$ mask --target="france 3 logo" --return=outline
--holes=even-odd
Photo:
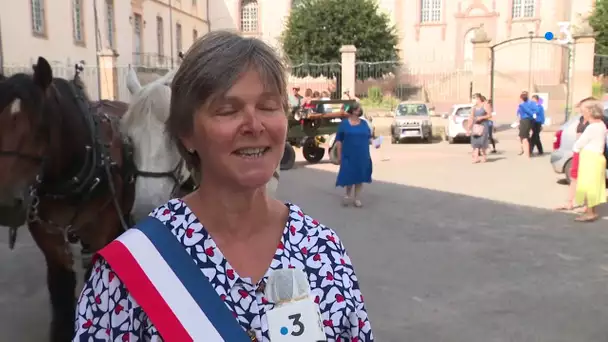
[[[568,22],[561,22],[557,24],[559,25],[559,30],[557,34],[555,34],[552,32],[546,32],[544,36],[546,40],[551,41],[555,41],[560,44],[565,44],[563,45],[569,44],[573,42],[573,38],[571,30],[570,23]]]

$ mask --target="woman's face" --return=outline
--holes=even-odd
[[[481,102],[480,98],[478,97],[473,97],[473,104],[475,105],[479,105]]]
[[[228,90],[226,94],[209,105],[203,105],[195,115],[193,122],[193,132],[190,137],[183,139],[186,148],[195,148],[201,160],[202,181],[212,178],[214,182],[224,182],[228,185],[240,188],[258,188],[264,186],[271,178],[282,157],[286,138],[287,121],[283,106],[283,100],[278,93],[269,92],[265,87],[257,71],[249,70]]]

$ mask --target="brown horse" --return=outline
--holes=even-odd
[[[127,226],[126,217],[131,210],[134,192],[132,171],[128,144],[119,133],[117,117],[123,109],[116,110],[116,103],[102,102],[92,106],[88,101],[83,89],[75,82],[53,77],[50,64],[40,56],[32,74],[15,74],[0,82],[0,193],[16,199],[17,206],[27,208],[26,221],[31,234],[44,255],[47,266],[47,283],[52,306],[51,342],[71,342],[75,312],[75,295],[76,279],[73,271],[74,261],[69,246],[69,236],[75,236],[93,251],[97,251],[119,235]],[[112,112],[114,107],[116,115],[109,115],[103,112]]]

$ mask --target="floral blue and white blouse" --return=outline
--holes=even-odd
[[[345,249],[334,231],[303,213],[297,205],[287,204],[290,212],[283,235],[269,269],[294,268],[302,269],[308,276],[313,296],[319,307],[328,341],[370,342],[374,340],[357,277]],[[151,215],[163,221],[196,262],[244,329],[255,334],[259,342],[269,342],[266,312],[274,307],[260,291],[255,291],[267,281],[267,275],[256,284],[252,284],[248,278],[239,278],[197,218],[182,200],[174,199],[155,210]],[[104,341],[161,342],[161,338],[153,325],[105,260],[97,259],[91,277],[84,287],[78,303],[75,325],[76,332],[74,341],[98,342]]]

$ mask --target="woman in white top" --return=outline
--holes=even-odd
[[[581,205],[587,202],[587,210],[576,219],[576,221],[583,222],[588,222],[595,221],[598,217],[595,208],[598,204],[606,203],[606,160],[604,156],[604,150],[606,145],[607,131],[606,125],[603,120],[603,107],[601,103],[594,99],[590,99],[581,103],[581,112],[589,124],[581,135],[574,144],[573,151],[580,154],[577,188],[576,189],[576,199],[577,204]]]

